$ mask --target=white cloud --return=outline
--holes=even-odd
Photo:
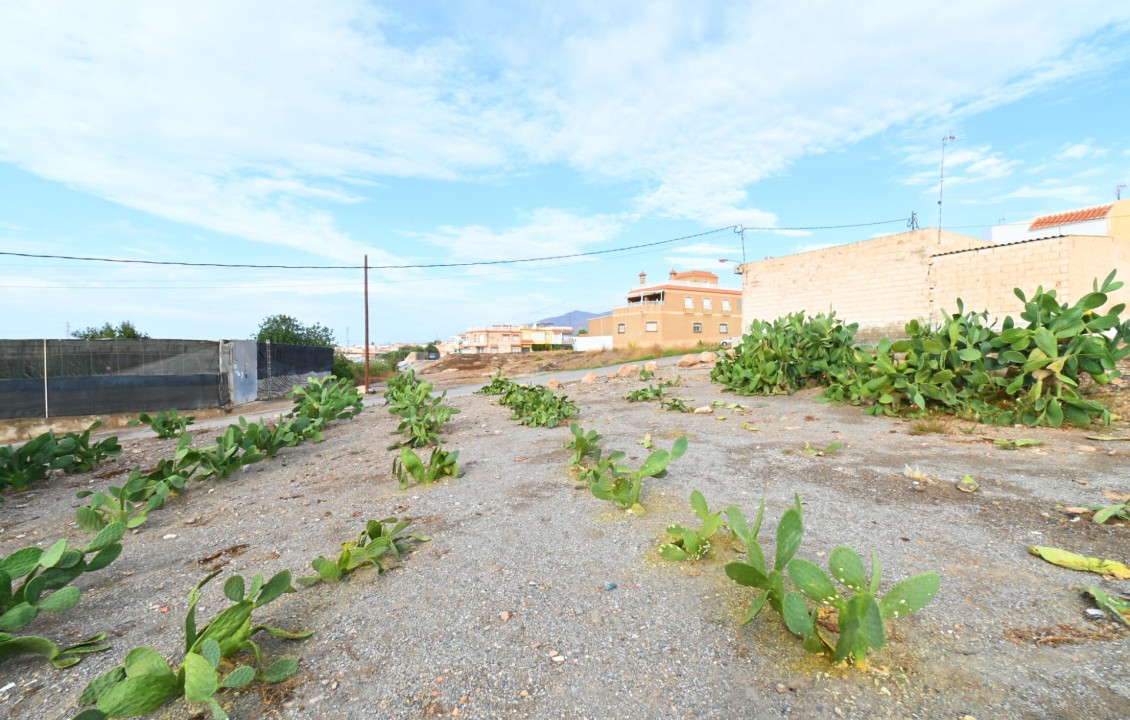
[[[584,252],[588,247],[609,241],[621,231],[624,222],[621,218],[601,215],[584,216],[563,210],[544,208],[531,213],[526,224],[502,231],[496,231],[484,226],[443,226],[433,233],[410,233],[409,237],[447,249],[453,261],[486,261],[510,258],[529,258],[568,255]]]
[[[945,157],[945,184],[954,185],[981,182],[1009,177],[1021,165],[1021,161],[1008,159],[988,145],[947,149]],[[913,186],[925,185],[924,193],[937,193],[941,167],[941,147],[934,150],[918,147],[911,149],[903,164],[928,168],[920,170],[899,180],[901,184]]]
[[[1092,140],[1089,139],[1080,143],[1070,144],[1065,144],[1054,158],[1058,160],[1077,160],[1102,157],[1109,152],[1109,149],[1095,146]]]
[[[1016,190],[1004,195],[1002,199],[1042,199],[1055,200],[1075,206],[1083,206],[1095,203],[1097,199],[1092,187],[1080,185],[1068,185],[1042,184],[1037,186],[1025,185]]]
[[[562,162],[590,177],[628,182],[637,189],[631,210],[715,226],[788,224],[760,205],[752,186],[803,156],[836,150],[897,125],[966,116],[1099,67],[1111,50],[1089,39],[1101,31],[1114,38],[1130,23],[1130,5],[1080,0],[1068,14],[1055,2],[965,0],[937,6],[876,0],[855,3],[703,5],[655,2],[529,7],[509,4],[432,7],[422,19],[357,0],[328,3],[200,2],[191,5],[133,2],[84,4],[30,0],[0,7],[0,159],[106,199],[183,224],[348,261],[368,251],[373,261],[395,263],[396,257],[342,231],[334,211],[393,178],[474,179]],[[536,216],[526,231],[473,226],[440,228],[426,238],[465,257],[541,254],[548,248],[577,247],[611,236],[616,221],[571,219],[584,236],[574,240],[547,236]],[[991,153],[968,161],[955,182],[1007,177],[1017,163]]]

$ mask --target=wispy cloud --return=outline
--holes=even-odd
[[[1003,196],[1002,199],[1027,199],[1056,200],[1070,205],[1079,206],[1092,204],[1099,201],[1092,187],[1081,185],[1062,185],[1051,183],[1052,184],[1034,186],[1030,185],[1025,185]]]
[[[1109,151],[1109,149],[1095,146],[1092,140],[1089,139],[1080,143],[1070,144],[1065,144],[1054,158],[1058,160],[1076,160],[1094,158],[1105,156]]]
[[[950,149],[945,155],[945,181],[947,185],[975,183],[1001,179],[1011,176],[1021,164],[1021,161],[1008,159],[988,145]],[[929,149],[918,147],[910,150],[903,164],[928,168],[919,170],[910,175],[899,179],[900,184],[914,186],[927,186],[924,192],[937,193],[940,176],[940,149]]]
[[[499,231],[480,225],[464,226],[442,226],[432,233],[408,233],[410,237],[429,244],[445,248],[453,259],[461,261],[486,261],[513,258],[548,257],[581,253],[591,246],[606,243],[617,235],[623,227],[623,218],[611,216],[587,216],[557,209],[542,208],[532,213],[525,224]]]
[[[566,164],[586,177],[630,183],[634,198],[623,210],[717,226],[790,224],[760,204],[750,187],[802,157],[836,150],[900,124],[972,114],[1089,71],[1106,61],[1101,46],[1083,42],[1100,30],[1125,29],[1130,16],[1127,4],[1081,0],[1072,12],[1020,0],[952,2],[942,14],[927,6],[870,2],[826,5],[818,14],[801,5],[749,3],[718,6],[662,2],[530,7],[507,4],[435,7],[419,17],[361,1],[293,3],[203,1],[190,6],[133,2],[86,4],[33,0],[4,3],[0,16],[0,82],[6,106],[0,116],[0,159],[106,199],[183,224],[343,260],[365,253],[393,263],[399,250],[361,241],[340,227],[339,205],[361,203],[397,177],[472,181],[543,165]],[[583,245],[529,231],[474,227],[438,229],[429,239],[466,257]],[[955,183],[1006,177],[1018,162],[990,153],[964,163]],[[612,236],[607,218],[580,227],[592,238]],[[912,32],[929,20],[930,33]]]

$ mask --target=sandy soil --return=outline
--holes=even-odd
[[[420,369],[417,373],[438,384],[470,383],[479,381],[501,371],[504,377],[512,378],[520,376],[608,366],[615,364],[690,352],[696,353],[708,348],[692,348],[675,351],[653,346],[640,348],[579,352],[567,350],[535,352],[525,354],[479,355],[449,355]]]
[[[638,461],[646,452],[637,442],[648,432],[661,448],[685,432],[691,445],[665,479],[644,483],[642,516],[627,515],[592,497],[568,471],[567,430],[517,427],[491,398],[470,395],[450,399],[462,410],[444,430],[444,445],[460,451],[464,474],[456,480],[399,491],[390,475],[393,418],[379,407],[330,428],[323,444],[295,447],[222,481],[196,484],[126,539],[123,555],[105,570],[78,580],[84,599],[68,613],[42,615],[26,630],[61,642],[107,630],[114,648],[63,671],[30,657],[5,660],[0,665],[0,714],[12,718],[68,718],[84,685],[141,644],[179,660],[187,592],[209,569],[305,575],[315,555],[330,556],[371,517],[411,516],[416,530],[432,537],[386,574],[362,570],[349,582],[304,589],[267,607],[255,621],[316,630],[307,641],[263,640],[268,657],[301,657],[300,674],[285,685],[222,695],[232,718],[549,718],[795,717],[800,718],[1125,718],[1130,707],[1128,635],[1110,622],[1087,620],[1077,584],[1094,583],[1125,593],[1130,585],[1057,568],[1027,554],[1028,544],[1053,545],[1124,561],[1130,560],[1130,528],[1073,520],[1055,506],[1102,503],[1104,489],[1130,491],[1130,443],[1088,440],[1086,435],[1130,435],[1125,421],[1089,432],[944,424],[944,433],[911,434],[914,423],[866,416],[857,408],[817,404],[813,392],[774,398],[735,398],[709,383],[707,369],[667,369],[661,376],[681,375],[685,384],[672,392],[698,406],[722,398],[745,404],[746,411],[688,416],[622,400],[626,392],[644,384],[631,378],[565,386],[582,410],[579,422],[604,434],[603,447],[625,450]],[[804,498],[806,534],[799,554],[822,564],[839,543],[881,556],[885,589],[908,575],[935,569],[943,576],[939,596],[925,611],[890,624],[891,642],[865,670],[832,666],[822,657],[808,655],[772,613],[740,627],[750,592],[726,579],[721,567],[739,556],[722,541],[714,557],[695,564],[667,564],[655,552],[667,523],[695,521],[686,499],[697,487],[715,508],[737,503],[751,515],[763,495],[770,505],[762,537],[770,547],[777,519],[797,492]],[[76,489],[107,486],[110,473],[167,456],[174,441],[128,440],[124,455],[91,475],[59,476],[6,502],[0,521],[0,554],[65,536],[81,543],[86,537],[72,524]],[[1022,437],[1044,439],[1041,447],[1008,452],[989,440]],[[221,607],[220,582],[215,582],[199,612],[206,619]],[[163,718],[206,717],[183,701],[165,709]],[[981,480],[981,491],[965,495],[953,485],[965,473]],[[802,451],[836,441],[844,447],[823,458]],[[915,482],[902,475],[908,463],[935,481]]]

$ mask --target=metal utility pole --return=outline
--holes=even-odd
[[[947,145],[958,138],[952,133],[942,138],[942,148],[940,172],[939,193],[938,208],[939,212],[938,229],[937,235],[939,246],[941,243],[942,221],[943,187],[944,187],[944,165],[945,149]]]
[[[367,394],[369,390],[370,378],[370,351],[369,328],[369,309],[368,286],[368,263],[367,254],[364,257],[364,284],[365,324],[365,362],[364,379],[365,387],[364,392]]]

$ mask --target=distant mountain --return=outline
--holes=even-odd
[[[587,328],[587,323],[589,319],[600,316],[610,314],[609,312],[601,313],[593,313],[577,310],[558,316],[548,318],[537,321],[537,324],[548,324],[573,327],[576,330]]]

